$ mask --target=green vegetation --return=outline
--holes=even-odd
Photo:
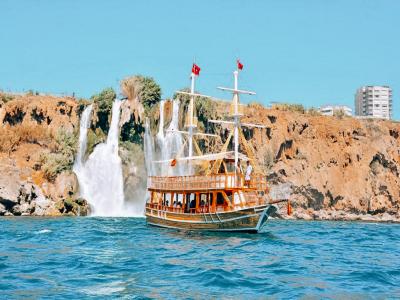
[[[217,106],[215,102],[209,98],[205,97],[196,97],[194,101],[195,107],[195,115],[197,115],[198,121],[198,130],[204,131],[207,125],[207,120],[212,119],[217,119]],[[186,114],[188,110],[190,101],[190,96],[176,93],[174,94],[173,99],[179,99],[181,102],[181,106]],[[180,90],[186,92],[190,92],[190,89],[187,88]]]
[[[123,142],[121,143],[120,144],[120,153],[119,153],[121,160],[124,164],[128,164],[133,163],[137,166],[143,166],[144,168],[144,159],[145,161],[144,153],[142,147],[142,145],[130,142]]]
[[[277,104],[273,104],[272,106],[272,109],[285,111],[298,112],[303,114],[305,113],[305,109],[303,105],[299,104],[281,103]]]
[[[346,115],[344,110],[342,109],[337,109],[339,110],[334,110],[333,115],[335,117],[339,119],[343,119]]]
[[[121,81],[121,90],[123,95],[130,100],[132,112],[129,121],[124,123],[121,129],[121,141],[124,142],[138,143],[139,144],[143,143],[143,135],[144,131],[143,122],[139,119],[152,114],[154,108],[161,100],[161,88],[155,81],[153,78],[139,75],[135,75],[127,78]]]
[[[46,178],[52,182],[60,172],[67,170],[71,170],[74,162],[74,156],[76,152],[77,142],[77,137],[75,134],[67,132],[62,128],[58,130],[55,139],[55,145],[50,153],[45,153],[41,155],[41,159],[42,169]]]
[[[110,126],[109,121],[111,117],[111,113],[113,102],[116,97],[115,91],[111,88],[107,88],[98,94],[92,96],[91,99],[95,106],[95,110],[94,110],[97,114],[97,118],[96,127],[100,127],[105,134],[107,134]]]
[[[27,91],[26,94],[28,96],[39,95],[39,92],[37,91],[35,91],[31,89]]]
[[[311,116],[320,116],[321,114],[319,110],[316,108],[312,107],[307,110],[307,114]]]
[[[260,109],[259,108],[261,109],[265,107],[260,103],[255,101],[253,101],[249,103],[248,106],[250,108]]]
[[[122,94],[130,100],[138,98],[140,102],[143,106],[146,113],[147,114],[152,107],[156,104],[161,101],[161,88],[155,81],[152,77],[148,77],[140,75],[136,75],[134,76],[128,77],[121,81],[121,88]]]
[[[85,155],[87,156],[91,153],[92,153],[96,145],[97,145],[105,141],[107,137],[105,133],[99,128],[97,128],[94,130],[90,128],[87,133],[87,146]]]
[[[161,89],[160,87],[155,81],[152,77],[148,77],[138,76],[139,80],[141,83],[141,89],[139,95],[140,99],[144,106],[145,110],[146,111],[147,111],[161,100]]]
[[[143,138],[144,128],[142,124],[138,122],[135,122],[134,116],[132,114],[131,117],[129,121],[124,124],[121,128],[121,130],[120,137],[122,142],[130,142],[140,144],[144,143],[143,142]]]
[[[13,95],[0,92],[0,106],[1,108],[1,103],[6,103],[12,101],[15,97]]]
[[[268,149],[265,153],[263,159],[263,168],[266,173],[270,171],[274,164],[275,158],[274,160],[274,155],[271,149]]]
[[[80,117],[84,110],[86,106],[87,106],[92,103],[90,102],[92,101],[90,101],[86,99],[81,98],[77,100],[78,104],[76,110],[77,115]]]

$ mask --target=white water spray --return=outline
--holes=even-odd
[[[87,146],[87,132],[90,125],[90,122],[91,118],[90,118],[92,110],[92,105],[88,105],[85,109],[82,114],[80,124],[79,146],[76,159],[75,160],[73,169],[75,173],[75,168],[79,168],[82,166],[83,162],[83,156],[85,155]]]
[[[83,157],[86,151],[87,137],[87,130],[89,125],[90,119],[91,106],[88,106],[83,113],[80,128],[80,135],[79,139],[80,143],[76,161],[73,169],[77,176],[80,188],[81,196],[87,200],[91,206],[93,216],[124,216],[129,214],[124,204],[123,180],[121,159],[118,154],[119,132],[119,122],[121,101],[117,100],[113,103],[111,124],[106,142],[98,145],[90,155],[87,161],[83,163]]]
[[[145,125],[144,146],[144,151],[146,164],[147,176],[151,176],[155,175],[153,159],[154,159],[154,140],[151,134],[150,124],[148,118],[146,118]]]
[[[177,158],[179,156],[184,156],[183,149],[183,141],[182,134],[178,132],[179,128],[179,109],[180,101],[177,99],[173,101],[173,108],[172,119],[167,130],[165,134],[163,129],[164,125],[164,102],[160,102],[160,120],[159,131],[157,135],[157,150],[156,157],[161,161],[165,161]],[[166,175],[173,176],[181,176],[185,174],[186,170],[186,166],[182,163],[178,162],[173,168],[168,161],[165,163],[161,163],[159,168],[159,175],[166,176]]]

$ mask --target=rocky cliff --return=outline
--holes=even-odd
[[[357,219],[394,221],[400,219],[399,207],[400,203],[400,123],[380,120],[363,120],[346,117],[325,117],[310,111],[294,111],[289,107],[282,106],[269,109],[257,104],[244,106],[244,122],[263,124],[266,128],[245,129],[244,134],[253,146],[259,164],[267,175],[271,186],[289,183],[292,189],[291,201],[294,211],[292,218],[317,219]],[[3,94],[0,106],[0,215],[28,215],[86,214],[88,207],[86,201],[77,197],[79,189],[75,175],[71,171],[76,148],[80,115],[87,102],[68,98],[26,95],[10,97]],[[122,107],[121,132],[121,144],[129,144],[121,149],[120,154],[124,163],[124,172],[126,193],[133,197],[138,186],[142,186],[145,179],[143,169],[143,153],[139,146],[142,142],[144,113],[152,119],[151,127],[155,133],[160,113],[156,102],[145,109],[131,99]],[[211,125],[206,122],[208,118],[222,118],[227,115],[230,106],[225,103],[202,102],[197,106],[200,129],[220,134],[222,143],[227,136],[228,128],[222,125]],[[104,139],[107,129],[107,115],[102,118],[100,106],[94,109],[96,117],[92,120],[91,130],[93,137],[88,151]],[[210,141],[203,141],[200,146],[205,150],[221,146]],[[171,118],[171,106],[168,102],[165,106],[166,122]],[[139,170],[129,167],[134,160],[136,164],[142,163]],[[287,218],[284,206],[279,217]],[[184,104],[180,116],[184,116]]]
[[[76,99],[33,95],[8,95],[0,94],[0,215],[59,215],[63,214],[86,215],[88,207],[86,201],[77,197],[78,187],[76,177],[71,170],[76,150],[76,138],[79,125],[79,117],[80,107]]]
[[[244,122],[259,123],[266,125],[266,129],[251,129],[248,133],[257,154],[257,158],[264,168],[272,185],[287,182],[292,184],[292,204],[294,208],[294,216],[298,218],[331,219],[371,219],[398,220],[400,216],[399,208],[400,204],[400,124],[390,121],[344,117],[321,116],[304,112],[292,112],[287,109],[266,109],[258,105],[251,105],[246,108]]]

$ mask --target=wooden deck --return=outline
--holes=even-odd
[[[264,175],[253,175],[248,183],[244,180],[244,176],[241,174],[236,175],[233,173],[226,173],[224,174],[205,175],[183,176],[172,176],[166,177],[152,176],[148,178],[148,189],[151,191],[199,191],[203,190],[207,191],[214,190],[248,190],[267,191],[267,183]]]

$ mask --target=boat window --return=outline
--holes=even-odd
[[[223,205],[224,203],[224,199],[223,195],[219,192],[217,194],[217,205]]]

